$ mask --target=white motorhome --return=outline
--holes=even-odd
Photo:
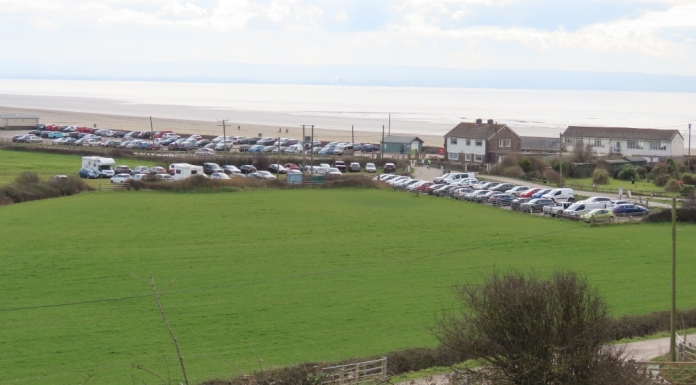
[[[116,174],[112,168],[115,164],[114,158],[107,158],[96,156],[89,156],[87,157],[82,157],[82,168],[86,168],[94,171],[99,173],[100,177],[105,178],[111,178]]]
[[[181,180],[197,175],[205,176],[204,170],[202,166],[191,165],[186,163],[171,164],[172,170],[172,178],[175,180]]]

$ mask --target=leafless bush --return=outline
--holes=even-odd
[[[587,163],[591,161],[593,157],[593,153],[594,151],[592,146],[588,143],[583,146],[582,145],[578,145],[574,147],[572,158],[573,161],[579,163]]]
[[[550,169],[549,169],[544,172],[544,176],[547,180],[552,181],[556,183],[560,183],[560,173],[554,170]]]
[[[458,287],[457,292],[463,307],[460,312],[445,312],[438,322],[438,335],[440,342],[456,356],[479,360],[484,368],[455,370],[454,384],[564,384],[644,384],[643,380],[632,365],[622,360],[621,351],[604,348],[608,339],[609,321],[607,307],[595,289],[591,288],[586,280],[571,272],[556,272],[547,281],[534,274],[526,275],[518,273],[501,274],[495,273],[480,285],[469,285]]]
[[[13,203],[19,203],[36,200],[52,198],[77,194],[84,191],[93,190],[85,182],[76,177],[70,177],[66,180],[54,181],[40,181],[36,174],[24,172],[20,175],[13,184],[0,187],[0,205],[5,205]]]

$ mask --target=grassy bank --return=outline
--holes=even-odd
[[[239,374],[239,370],[258,370],[260,358],[269,366],[370,355],[413,346],[432,346],[437,343],[427,328],[440,308],[455,306],[452,283],[472,282],[495,269],[534,269],[542,273],[561,268],[575,269],[589,277],[615,310],[615,315],[644,313],[664,309],[669,305],[670,228],[667,224],[588,227],[578,223],[538,218],[451,200],[414,196],[391,191],[341,189],[337,190],[260,190],[223,194],[182,194],[151,192],[92,192],[65,198],[0,207],[0,230],[4,236],[0,257],[2,303],[0,307],[1,383],[75,383],[93,373],[95,384],[131,383],[131,363],[139,363],[166,376],[165,356],[174,379],[179,380],[172,345],[147,286],[133,277],[154,274],[160,287],[178,278],[162,301],[181,346],[191,379],[196,381]],[[678,254],[687,257],[696,246],[695,226],[679,224]],[[684,278],[679,280],[679,307],[695,307],[696,282]],[[696,261],[680,257],[679,277],[691,277],[696,271]]]

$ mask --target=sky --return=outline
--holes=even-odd
[[[40,63],[44,66],[93,63],[115,65],[119,63],[195,62],[238,63],[281,65],[369,65],[441,67],[459,69],[515,69],[646,73],[696,76],[696,0],[307,0],[0,0],[0,44],[4,52],[0,61],[0,77],[4,68]]]

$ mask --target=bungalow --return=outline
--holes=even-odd
[[[455,127],[445,135],[445,151],[447,160],[473,164],[490,163],[495,164],[507,155],[520,152],[522,139],[511,129],[507,125],[494,123],[490,118],[485,124],[481,119],[477,119],[475,123],[462,122]]]
[[[684,139],[678,130],[647,129],[616,127],[589,127],[569,126],[563,134],[564,144],[567,151],[573,151],[576,145],[590,144],[599,155],[606,155],[619,154],[632,157],[638,156],[652,162],[671,157],[683,156],[684,150]]]
[[[405,136],[389,135],[384,137],[383,141],[381,144],[381,149],[382,153],[403,154],[420,154],[422,151],[422,146],[424,141],[417,137],[413,136]]]
[[[535,137],[521,136],[521,152],[528,154],[557,154],[560,149],[560,137]]]

